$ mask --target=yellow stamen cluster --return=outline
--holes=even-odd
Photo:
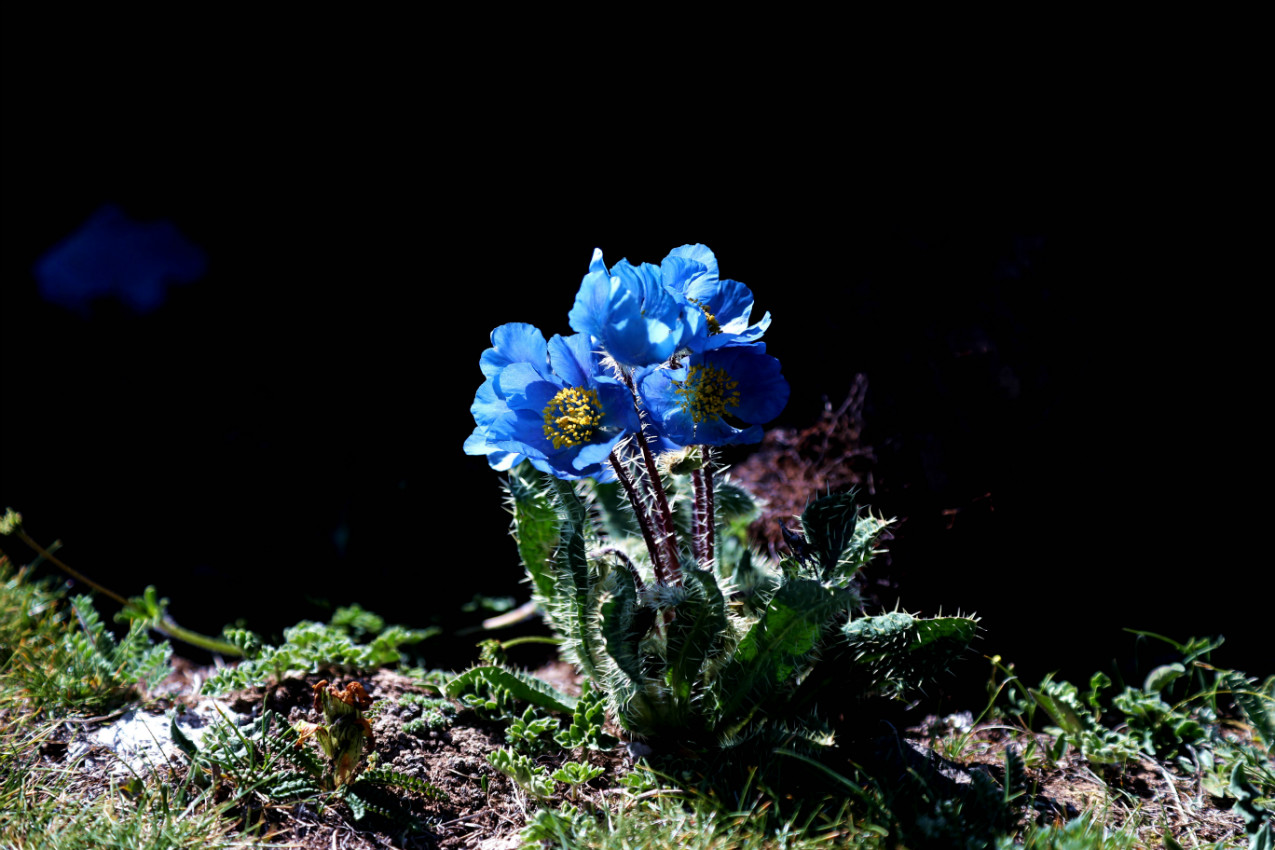
[[[713,313],[709,311],[706,305],[693,298],[688,298],[689,301],[699,307],[706,317],[708,323],[709,333],[710,336],[718,334],[722,332],[720,324]]]
[[[730,409],[738,407],[740,398],[737,380],[731,378],[724,369],[710,365],[690,367],[685,382],[674,382],[676,395],[680,396],[682,410],[690,414],[694,423],[698,424],[709,419],[720,417]]]
[[[589,442],[602,419],[602,412],[596,390],[580,388],[567,388],[558,392],[544,410],[544,434],[552,443],[555,449],[578,446]]]

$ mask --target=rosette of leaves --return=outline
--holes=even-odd
[[[721,748],[758,735],[784,718],[784,734],[816,739],[821,728],[813,709],[828,683],[838,682],[836,700],[845,700],[844,682],[855,682],[859,695],[909,693],[949,666],[974,636],[977,621],[968,617],[917,618],[899,613],[859,618],[855,575],[873,557],[889,521],[859,509],[852,493],[826,495],[811,502],[801,517],[801,536],[792,536],[792,555],[775,564],[737,538],[718,547],[714,561],[699,565],[688,548],[681,549],[680,583],[660,584],[625,514],[625,502],[605,494],[605,485],[572,483],[547,477],[523,466],[512,471],[508,482],[515,536],[539,606],[562,641],[561,652],[606,698],[609,711],[632,736],[696,748]],[[751,496],[723,481],[714,483],[732,515],[755,512]],[[674,494],[691,490],[670,468],[664,488]],[[742,535],[742,525],[718,515],[719,529]]]

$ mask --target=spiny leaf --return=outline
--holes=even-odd
[[[767,696],[780,687],[794,685],[796,673],[803,671],[833,613],[842,607],[841,595],[812,580],[796,580],[783,585],[771,600],[762,616],[740,641],[732,659],[720,676],[720,716],[724,734],[733,735]]]
[[[817,499],[808,505],[802,515],[801,519],[807,545],[814,553],[822,574],[826,578],[834,572],[848,544],[853,537],[857,518],[857,511],[854,491],[828,495]]]
[[[727,627],[727,619],[724,599],[714,577],[708,571],[689,569],[684,572],[685,597],[676,607],[676,617],[668,626],[667,656],[668,662],[668,681],[674,700],[687,702],[691,699],[693,687],[698,683],[700,670],[707,658],[720,650]]]
[[[929,679],[949,666],[974,637],[977,627],[975,619],[962,617],[916,618],[904,612],[893,612],[886,614],[855,619],[842,628],[847,650],[851,653],[853,666],[859,675],[866,675],[870,688],[878,688],[896,697],[901,697],[920,689]]]
[[[546,709],[569,713],[575,708],[578,700],[557,690],[547,683],[529,674],[493,666],[476,666],[458,675],[444,686],[444,693],[450,698],[455,699],[480,682],[506,689],[517,698]]]
[[[544,476],[527,462],[510,471],[507,481],[508,494],[514,517],[512,530],[521,560],[530,575],[538,598],[548,600],[553,599],[553,583],[549,571],[549,565],[559,540],[560,530],[560,517],[554,502],[554,490],[545,483]]]
[[[628,569],[622,566],[613,567],[614,585],[610,598],[604,601],[601,607],[601,629],[607,653],[633,682],[640,686],[645,677],[637,645],[643,636],[642,630],[637,627],[638,603],[635,581]]]

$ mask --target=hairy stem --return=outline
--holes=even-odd
[[[631,393],[639,422],[635,437],[640,450],[654,504],[654,517],[659,525],[660,536],[657,542],[664,554],[665,571],[657,569],[656,576],[658,582],[671,586],[680,586],[682,579],[673,518],[656,464],[644,434],[644,425],[647,415],[642,405],[631,371],[619,367],[617,372]],[[652,549],[653,563],[658,565],[660,561]],[[636,509],[640,505],[630,493],[630,498]],[[651,539],[647,538],[648,550],[652,545]]]
[[[643,432],[640,428],[635,435],[641,452],[654,501],[656,518],[660,525],[660,540],[667,559],[668,579],[663,583],[673,586],[681,586],[681,573],[673,518],[662,483],[659,471]]]
[[[702,568],[706,567],[707,563],[705,547],[706,543],[705,524],[705,493],[703,479],[700,468],[691,472],[693,489],[692,532],[692,554],[697,564]]]
[[[662,563],[661,552],[651,528],[650,518],[643,506],[632,480],[619,457],[613,448],[609,459],[616,476],[632,506],[643,536],[644,541],[651,559],[657,582],[668,584],[668,571]]]
[[[694,534],[693,545],[696,559],[702,568],[709,568],[715,556],[715,515],[713,474],[706,447],[703,467],[692,472],[692,479],[694,494]]]
[[[645,585],[636,567],[626,553],[622,550],[616,547],[603,547],[594,553],[595,557],[611,556],[620,561],[628,570],[632,575],[637,589],[640,593],[645,590]]]

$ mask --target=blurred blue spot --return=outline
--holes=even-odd
[[[203,276],[207,268],[207,258],[203,250],[188,239],[169,221],[135,222],[115,205],[104,205],[70,236],[55,246],[36,263],[34,268],[41,298],[85,314],[94,298],[115,297],[138,314],[153,311],[164,302],[168,285],[190,283]]]

